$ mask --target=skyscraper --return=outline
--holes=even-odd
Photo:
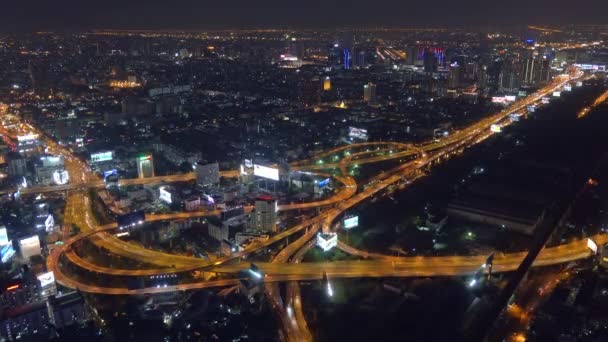
[[[368,103],[371,103],[375,101],[376,97],[376,85],[370,82],[364,85],[364,89],[363,100]]]
[[[254,218],[254,224],[256,229],[263,232],[276,232],[277,228],[276,224],[277,216],[277,201],[269,196],[261,196],[256,199],[255,203]]]
[[[153,156],[150,154],[145,154],[137,157],[137,162],[138,178],[145,178],[154,177],[154,173]]]
[[[434,49],[427,49],[429,48],[425,49],[423,55],[424,71],[427,73],[431,73],[436,72],[438,67],[438,63],[436,55]]]
[[[461,69],[460,65],[456,62],[455,62],[450,65],[449,73],[448,86],[448,87],[452,89],[456,89],[460,86],[461,70]]]

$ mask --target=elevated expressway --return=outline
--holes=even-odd
[[[349,253],[374,260],[321,263],[285,263],[280,255],[292,255],[316,234],[317,229],[329,230],[336,218],[349,208],[374,195],[390,185],[403,181],[406,176],[410,181],[421,176],[421,169],[450,154],[475,144],[490,136],[489,126],[505,119],[511,112],[520,110],[568,82],[570,78],[562,77],[553,84],[493,116],[483,119],[463,130],[455,132],[448,138],[419,146],[416,150],[387,143],[369,143],[371,147],[383,144],[384,149],[400,149],[395,153],[358,159],[358,157],[375,151],[365,152],[333,164],[324,164],[322,169],[338,167],[342,170],[348,165],[362,164],[371,158],[374,162],[393,159],[415,154],[420,157],[417,161],[408,162],[376,177],[376,183],[359,193],[337,202],[320,204],[329,207],[320,214],[274,236],[268,241],[250,246],[246,249],[231,256],[209,261],[184,256],[184,264],[175,265],[176,256],[168,254],[164,263],[172,262],[169,267],[136,270],[114,269],[87,263],[70,250],[70,244],[116,228],[111,225],[81,233],[53,251],[48,259],[49,269],[54,271],[58,282],[69,287],[75,287],[87,292],[113,294],[156,293],[170,291],[232,285],[238,281],[234,278],[188,283],[162,288],[148,288],[132,290],[122,287],[104,287],[83,283],[64,274],[60,265],[60,258],[64,254],[77,265],[91,271],[112,276],[133,276],[180,272],[201,268],[211,272],[233,274],[249,266],[243,263],[225,264],[229,261],[234,260],[279,241],[294,233],[310,228],[299,240],[303,243],[291,243],[275,257],[276,263],[259,263],[260,269],[266,274],[265,281],[270,282],[312,279],[320,279],[325,271],[330,278],[373,277],[444,276],[465,275],[475,271],[484,261],[486,256],[452,257],[394,257],[360,251],[341,243],[339,248]],[[585,241],[578,241],[543,250],[534,266],[550,265],[576,260],[590,256]],[[517,268],[525,253],[498,255],[494,262],[494,272],[506,272]],[[353,147],[347,146],[334,149],[315,157],[327,157]],[[605,235],[593,237],[599,245],[608,241]],[[309,170],[303,165],[293,165],[304,170]],[[154,263],[157,263],[158,254],[154,254]]]

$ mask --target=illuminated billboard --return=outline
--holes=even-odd
[[[8,237],[7,230],[5,226],[1,226],[0,229],[0,246],[3,246],[8,244],[9,242]]]
[[[69,175],[67,170],[57,170],[53,172],[53,180],[56,185],[64,185],[68,183],[69,179]]]
[[[355,217],[345,218],[343,224],[345,229],[350,229],[358,226],[358,216],[353,216]]]
[[[338,237],[336,233],[326,233],[328,234],[319,233],[317,236],[317,246],[318,246],[326,252],[337,246],[338,241]]]
[[[37,278],[39,282],[41,287],[43,288],[47,286],[52,285],[55,283],[55,279],[54,274],[51,270],[51,272],[44,273],[37,276]]]
[[[105,151],[107,152],[102,152],[91,154],[91,163],[96,163],[100,162],[109,161],[113,159],[113,151]]]
[[[527,111],[531,113],[534,113],[536,109],[536,106],[532,105],[528,105],[527,107]]]
[[[559,97],[561,96],[561,92],[559,91],[554,91],[552,95],[554,97]]]
[[[522,114],[516,113],[511,113],[509,116],[509,117],[512,122],[516,122],[519,121],[520,118]]]
[[[255,164],[253,165],[254,169],[254,175],[257,176],[277,181],[279,180],[279,171],[277,168],[273,168]]]
[[[507,102],[512,102],[516,101],[516,96],[514,95],[508,95],[504,97]]]
[[[500,133],[502,131],[502,127],[501,126],[496,124],[492,124],[490,127],[490,131],[494,133]]]
[[[546,104],[550,103],[550,98],[548,97],[542,97],[541,99],[541,103]]]
[[[33,236],[19,240],[19,247],[21,254],[24,259],[27,259],[32,256],[41,255],[40,242],[38,235]]]
[[[358,128],[354,127],[349,127],[349,137],[352,139],[367,140],[368,138],[368,131],[365,129]]]
[[[47,232],[49,232],[53,230],[55,222],[54,223],[54,218],[52,214],[49,214],[45,220],[45,228]]]
[[[117,169],[111,169],[113,170],[104,171],[103,174],[104,179],[110,176],[114,175],[118,175],[118,173]]]
[[[0,248],[0,260],[2,263],[6,263],[8,261],[14,256],[15,252],[15,251],[12,244],[10,243],[5,245]]]
[[[165,189],[167,188],[162,187],[159,189],[160,193],[160,197],[159,195],[160,200],[170,204],[172,203],[172,196],[170,192]]]
[[[597,245],[592,239],[588,238],[587,241],[587,247],[595,254],[597,254],[598,250],[598,246]]]
[[[17,136],[17,140],[20,142],[23,142],[30,141],[38,139],[38,135],[36,134],[25,134],[27,135],[23,135]]]
[[[572,86],[568,84],[566,85],[565,85],[563,90],[567,92],[573,91],[572,90]]]

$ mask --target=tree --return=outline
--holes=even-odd
[[[80,233],[81,230],[80,227],[75,224],[72,224],[71,231],[70,230],[71,236],[74,236]]]

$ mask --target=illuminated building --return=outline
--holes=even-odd
[[[255,228],[259,231],[266,232],[276,232],[277,228],[276,224],[278,207],[277,202],[278,201],[268,196],[261,196],[256,199],[255,203],[254,218],[254,224]]]
[[[39,160],[35,162],[35,172],[37,181],[41,184],[48,185],[52,184],[55,180],[55,172],[64,170],[64,161],[63,157],[59,156],[42,156]]]
[[[319,233],[317,236],[317,246],[318,246],[326,252],[337,246],[338,240],[337,234],[335,233]]]
[[[323,89],[324,91],[328,91],[331,90],[331,79],[329,77],[325,77],[325,78],[323,82]]]
[[[461,70],[459,69],[461,69],[458,63],[454,61],[454,63],[450,65],[449,77],[448,82],[448,87],[454,89],[458,88],[460,84]]]
[[[375,101],[376,97],[376,85],[370,82],[364,85],[364,91],[363,100],[368,103],[371,103]]]
[[[145,178],[154,177],[154,173],[153,156],[149,154],[145,155],[142,155],[138,157],[137,158],[137,164],[138,178]]]

